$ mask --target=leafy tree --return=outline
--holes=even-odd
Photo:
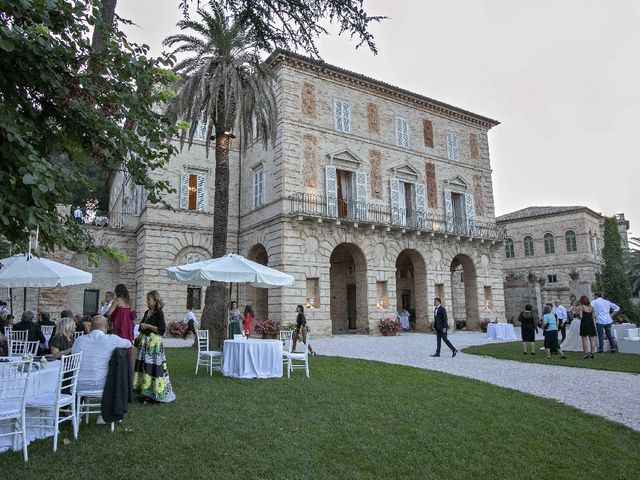
[[[185,120],[191,123],[190,129],[182,133],[182,140],[187,139],[190,146],[199,121],[207,124],[206,142],[207,154],[213,135],[215,140],[215,186],[214,205],[213,258],[221,257],[227,253],[229,194],[229,153],[234,125],[238,126],[242,137],[247,141],[259,136],[265,143],[275,140],[277,113],[276,100],[271,85],[271,75],[259,57],[253,31],[244,19],[227,16],[221,7],[214,1],[209,1],[210,12],[199,8],[198,13],[201,21],[182,20],[177,24],[181,30],[190,32],[169,36],[163,44],[175,48],[174,53],[187,53],[191,55],[176,65],[175,70],[186,78],[169,106],[166,114],[171,122]],[[209,329],[214,344],[220,344],[225,337],[224,325],[226,317],[227,285],[223,283],[213,283],[206,289],[202,323]]]
[[[628,271],[628,275],[631,282],[632,292],[633,295],[640,293],[640,238],[631,238],[630,243],[634,248],[629,250],[627,259]]]
[[[635,309],[631,301],[631,289],[625,266],[623,251],[621,244],[621,237],[618,228],[617,218],[613,217],[607,217],[604,223],[604,247],[602,251],[602,255],[605,262],[601,277],[601,284],[603,291],[603,296],[620,306],[621,312],[631,318],[635,319]]]
[[[125,168],[136,184],[144,186],[152,203],[161,201],[161,194],[172,189],[166,181],[153,182],[148,171],[164,166],[177,150],[167,141],[178,131],[152,108],[171,97],[172,91],[166,87],[176,80],[170,56],[157,59],[148,57],[148,47],[130,43],[122,32],[100,23],[98,11],[91,2],[66,0],[24,0],[20,2],[0,0],[0,155],[0,184],[4,187],[0,199],[0,218],[3,236],[20,251],[27,250],[29,231],[40,227],[40,246],[45,252],[61,247],[95,256],[102,249],[95,246],[90,235],[57,207],[72,203],[75,192],[83,189],[92,190],[96,171],[113,172]],[[103,33],[101,47],[93,50],[88,38],[91,26]],[[122,128],[128,121],[132,128]]]

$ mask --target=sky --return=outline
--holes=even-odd
[[[390,18],[371,28],[380,54],[375,55],[363,46],[358,50],[348,36],[338,36],[336,29],[330,28],[331,35],[319,40],[320,53],[324,61],[500,121],[489,133],[489,140],[495,203],[497,216],[530,206],[583,205],[606,215],[623,212],[630,223],[630,234],[640,236],[640,208],[635,189],[640,181],[640,163],[636,157],[640,148],[640,3],[636,0],[538,0],[530,2],[499,0],[365,0],[364,7],[370,15],[383,15]],[[153,54],[160,54],[162,38],[177,32],[176,23],[181,17],[177,0],[118,0],[117,14],[136,23],[123,29],[131,40],[148,44]]]

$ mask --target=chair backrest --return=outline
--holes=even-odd
[[[78,377],[83,352],[78,352],[80,353],[70,355],[62,356],[61,360],[62,362],[58,382],[59,388],[56,394],[69,394],[75,397]]]
[[[10,354],[12,356],[22,356],[28,354],[35,356],[37,353],[39,342],[35,341],[31,342],[27,341],[20,341],[12,340],[10,348],[11,349]]]
[[[307,339],[306,343],[304,343],[301,335],[298,335],[296,352],[293,352],[292,347],[292,337],[289,339],[288,344],[288,351],[292,353],[304,353],[306,358],[308,353],[308,349],[307,347],[310,342],[310,333],[307,333]],[[301,352],[300,348],[302,348]]]
[[[84,335],[84,332],[75,332],[74,334],[74,338],[77,338]]]
[[[0,363],[0,384],[3,388],[0,388],[0,403],[10,402],[20,402],[21,408],[25,407],[30,374],[32,367],[32,360],[21,360],[16,362],[12,362]]]
[[[10,337],[11,341],[27,341],[28,337],[28,331],[24,330],[25,331],[20,331],[12,330],[10,334]]]
[[[12,330],[12,326],[5,326],[4,329],[4,335],[9,339],[10,339]]]
[[[208,351],[209,347],[209,334],[208,330],[197,330],[198,352],[204,351]]]
[[[41,327],[41,332],[42,330],[43,335],[48,336],[52,335],[55,327],[53,326],[46,325]]]
[[[290,351],[290,343],[292,338],[293,332],[292,330],[282,330],[279,332],[279,336],[280,340],[283,344],[283,349],[286,351]]]

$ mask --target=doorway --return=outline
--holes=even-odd
[[[356,329],[357,309],[356,296],[356,284],[348,284],[347,287],[347,309],[348,329],[351,331],[355,331]]]

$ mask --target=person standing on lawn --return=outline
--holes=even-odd
[[[297,305],[296,310],[297,314],[296,323],[296,327],[292,335],[292,345],[291,352],[295,352],[298,339],[301,338],[303,343],[307,345],[307,349],[311,355],[315,355],[315,353],[311,347],[307,340],[307,334],[306,317],[304,313],[304,309],[303,305]]]
[[[197,334],[196,327],[198,322],[196,317],[191,307],[187,312],[183,321],[183,322],[187,327],[184,332],[182,336],[183,339],[186,339],[187,335],[192,332],[194,336],[194,346],[197,346]]]
[[[549,354],[558,352],[563,360],[566,358],[558,343],[558,335],[557,320],[550,306],[546,305],[544,308],[543,322],[545,357],[547,360],[551,358]]]
[[[531,351],[531,355],[535,355],[535,335],[538,330],[535,317],[533,311],[533,307],[528,303],[520,314],[518,320],[521,325],[521,332],[523,348],[523,354],[528,355],[528,346],[530,346]]]
[[[434,301],[434,316],[437,339],[437,344],[436,353],[430,356],[433,357],[440,357],[441,343],[443,340],[447,346],[452,350],[452,357],[456,357],[457,351],[447,338],[448,320],[446,309],[441,304],[441,299],[436,297]]]
[[[578,316],[581,320],[579,333],[581,337],[584,356],[585,360],[589,358],[594,359],[593,354],[596,349],[596,329],[594,315],[594,310],[590,305],[589,299],[586,295],[582,295],[579,301],[580,305],[578,309]],[[590,350],[589,352],[588,346],[590,346]]]
[[[611,349],[611,353],[615,353],[617,350],[617,344],[612,331],[613,317],[619,312],[620,307],[612,302],[603,298],[600,293],[594,293],[595,299],[590,303],[594,310],[598,340],[598,353],[604,353],[604,334],[606,333]],[[613,310],[612,314],[609,313]]]
[[[559,299],[556,299],[554,303],[555,303],[555,307],[553,308],[553,312],[556,316],[558,323],[558,328],[561,335],[561,342],[565,341],[566,333],[566,324],[568,320],[568,316],[566,308],[562,305]]]

